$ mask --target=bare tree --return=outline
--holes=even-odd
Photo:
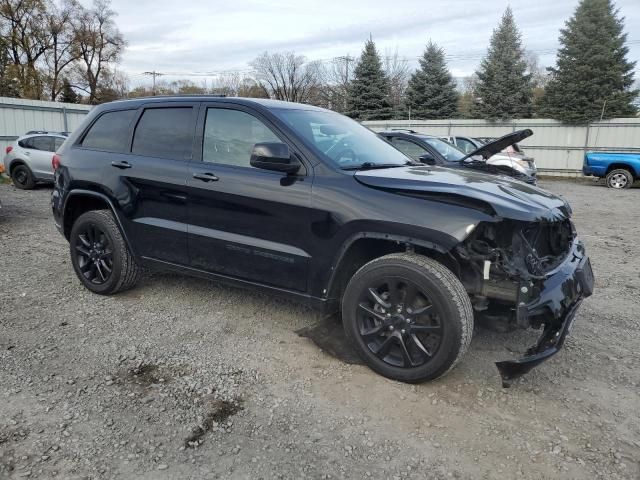
[[[222,74],[216,77],[212,84],[210,91],[210,93],[215,94],[229,96],[238,96],[242,84],[243,78],[239,72],[231,72]]]
[[[320,81],[315,104],[343,113],[347,111],[347,94],[350,81],[353,74],[355,59],[348,55],[337,57],[322,65],[320,69]]]
[[[255,79],[249,77],[245,77],[241,79],[237,95],[241,97],[256,98],[269,98],[269,95]]]
[[[265,52],[249,64],[255,71],[257,82],[271,98],[295,102],[306,102],[319,82],[320,71],[318,62],[307,63],[305,57],[294,52],[272,53]]]
[[[125,42],[114,21],[115,13],[110,7],[110,0],[95,0],[91,9],[83,9],[75,19],[74,24],[75,41],[79,59],[75,68],[77,81],[76,86],[89,94],[89,104],[94,104],[100,101],[98,97],[100,84],[110,65],[117,62],[125,46]]]
[[[549,80],[549,74],[546,68],[541,66],[539,62],[539,55],[532,51],[525,51],[525,58],[527,65],[527,72],[531,77],[532,84],[534,88],[540,88],[544,89]]]
[[[475,91],[478,80],[478,76],[474,74],[472,75],[458,80],[458,89],[459,93],[458,100],[458,115],[462,118],[473,118],[472,110],[475,100]]]
[[[387,50],[384,60],[384,69],[389,81],[390,89],[390,100],[394,113],[394,118],[397,118],[401,113],[403,109],[404,96],[407,86],[409,78],[411,73],[409,64],[407,60],[399,55],[397,49],[392,53]]]
[[[0,34],[8,40],[8,49],[11,61],[15,67],[14,70],[19,80],[21,95],[27,98],[41,99],[43,94],[43,81],[37,67],[38,61],[50,47],[50,35],[46,27],[47,3],[42,0],[0,0],[0,20],[2,24],[2,30]]]
[[[75,35],[71,23],[72,19],[80,13],[82,8],[76,0],[66,0],[61,7],[52,4],[49,11],[46,16],[47,26],[50,36],[50,47],[44,58],[46,67],[49,93],[51,101],[55,101],[58,97],[63,88],[62,73],[71,63],[78,59],[79,50],[76,46],[74,39]]]

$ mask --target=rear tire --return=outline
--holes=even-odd
[[[606,177],[606,183],[607,187],[617,189],[623,189],[630,188],[634,181],[633,175],[628,170],[624,169],[615,169],[608,173]]]
[[[416,383],[437,378],[451,370],[462,357],[470,344],[473,330],[473,314],[470,299],[463,286],[454,274],[442,264],[430,258],[412,253],[402,253],[383,256],[368,263],[355,273],[347,286],[342,301],[342,318],[345,332],[358,354],[371,369],[388,378],[409,383]]]
[[[129,250],[111,211],[107,210],[97,210],[84,213],[73,224],[70,235],[70,251],[73,267],[79,279],[86,288],[97,294],[108,295],[132,288],[136,284],[141,272],[141,268]]]
[[[11,177],[14,184],[17,188],[25,190],[33,189],[35,186],[35,179],[32,172],[27,165],[23,164],[19,164],[11,170]]]

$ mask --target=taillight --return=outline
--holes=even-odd
[[[14,148],[10,145],[6,147],[6,154],[9,154],[13,149]]]
[[[56,154],[54,154],[52,158],[52,159],[51,163],[54,171],[58,169],[60,165],[60,156]]]

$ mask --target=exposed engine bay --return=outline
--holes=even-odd
[[[537,344],[528,349],[526,358],[497,363],[505,386],[509,386],[510,382],[553,354],[560,348],[580,301],[591,294],[593,279],[590,265],[572,223],[568,218],[556,221],[528,222],[505,220],[495,223],[480,223],[463,243],[458,245],[454,252],[460,267],[459,275],[471,299],[478,322],[498,331],[509,331],[518,328],[545,328]]]

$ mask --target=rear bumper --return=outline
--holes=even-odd
[[[577,311],[583,299],[591,295],[593,291],[594,278],[589,258],[586,254],[582,242],[575,240],[568,258],[552,273],[543,281],[538,297],[526,303],[522,302],[517,309],[517,319],[519,324],[524,324],[531,318],[544,316],[544,325],[543,332],[537,343],[528,349],[526,354],[523,358],[498,362],[496,364],[502,378],[503,387],[509,387],[513,380],[525,374],[541,363],[557,353],[562,347],[567,336],[570,332]]]

